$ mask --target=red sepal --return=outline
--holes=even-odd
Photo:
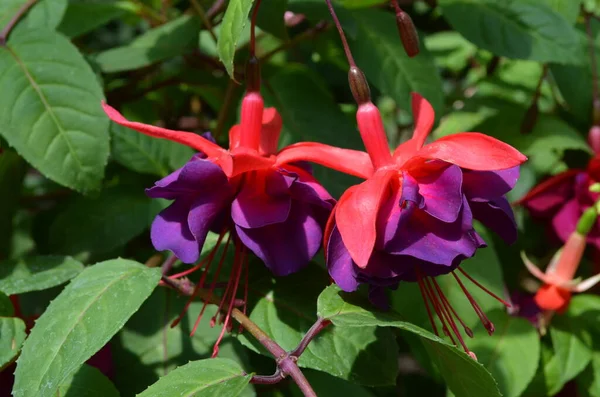
[[[511,146],[505,143],[484,134],[471,132],[464,132],[443,137],[423,147],[411,158],[405,163],[403,168],[410,170],[411,168],[418,167],[425,161],[433,159],[439,159],[459,166],[462,168],[483,171],[490,171],[508,169],[519,165],[526,161],[527,157]]]
[[[261,155],[268,155],[275,154],[278,149],[279,138],[283,123],[281,117],[275,108],[266,108],[263,113],[262,120],[261,138],[260,141],[259,151]]]
[[[562,184],[566,180],[572,178],[576,175],[580,173],[586,171],[575,169],[571,169],[560,173],[544,181],[536,186],[531,190],[523,197],[514,203],[516,205],[521,205],[532,199],[536,196],[545,192],[554,189],[558,185]]]
[[[415,154],[423,145],[433,126],[435,118],[434,109],[428,101],[418,93],[412,93],[412,108],[415,125],[412,138],[404,143],[398,146],[394,152],[393,157],[396,163],[401,164],[403,163]]]
[[[126,119],[115,109],[103,102],[102,105],[104,111],[111,120],[116,123],[132,129],[144,134],[157,138],[165,139],[183,144],[204,153],[209,157],[218,157],[227,152],[223,148],[199,135],[190,132],[170,130],[137,122],[131,122]]]
[[[389,189],[389,184],[392,177],[397,175],[397,171],[388,169],[380,169],[372,177],[359,185],[353,190],[346,191],[339,200],[336,212],[336,224],[341,235],[343,242],[357,266],[365,268],[374,249],[377,236],[376,224],[378,212]]]
[[[554,285],[544,284],[537,292],[534,298],[535,303],[543,310],[562,311],[566,308],[570,301],[571,297],[571,292],[563,288]]]
[[[374,172],[372,164],[368,154],[364,152],[350,149],[345,149],[314,142],[301,142],[286,147],[278,153],[276,163],[278,165],[302,161],[307,161],[322,165],[335,170],[365,179],[369,178]]]

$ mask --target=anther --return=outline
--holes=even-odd
[[[370,93],[370,89],[366,77],[362,71],[356,66],[351,66],[348,73],[348,79],[351,91],[355,100],[359,106],[367,103],[371,101]]]

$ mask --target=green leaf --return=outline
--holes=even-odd
[[[340,145],[340,135],[344,135],[343,148],[362,149],[362,142],[353,121],[344,114],[336,103],[323,78],[305,66],[293,63],[289,63],[284,67],[265,77],[273,91],[266,89],[264,93],[266,106],[275,106],[283,118],[283,128],[280,140],[280,146],[286,146],[292,143],[303,141],[316,141],[334,145]],[[339,197],[348,186],[356,183],[357,179],[323,167],[315,166],[315,174],[333,196]]]
[[[473,58],[478,48],[462,37],[458,32],[452,31],[445,31],[432,34],[426,36],[424,42],[426,48],[433,56],[437,65],[449,69],[455,73],[459,72],[468,66],[469,59]]]
[[[321,332],[310,344],[297,362],[300,367],[319,370],[334,376],[367,386],[385,386],[394,384],[398,372],[397,355],[398,348],[392,330],[380,329],[366,324],[359,329],[353,329],[338,327],[330,327]],[[319,268],[312,266],[299,273],[284,278],[272,279],[271,275],[264,271],[264,278],[252,282],[252,291],[259,291],[263,298],[259,299],[249,315],[251,319],[286,351],[294,349],[316,319],[314,303],[319,293],[328,283],[328,276]],[[253,338],[242,334],[239,338],[242,343],[260,353],[270,356]]]
[[[47,397],[54,396],[59,386],[79,369],[84,362],[105,345],[139,307],[157,285],[160,278],[160,269],[151,269],[133,261],[122,259],[116,259],[97,264],[86,269],[75,278],[48,307],[37,321],[24,346],[17,364],[13,393],[14,397]]]
[[[394,327],[419,336],[429,354],[431,359],[437,366],[451,391],[458,397],[469,396],[501,396],[497,384],[486,369],[457,348],[427,331],[411,323],[405,321],[397,314],[393,312],[377,312],[371,310],[371,305],[357,294],[351,294],[343,293],[336,284],[324,289],[318,299],[318,315],[331,320],[336,327],[345,328],[355,330],[359,327],[371,326]]]
[[[489,0],[440,0],[439,4],[445,17],[453,28],[474,44],[497,55],[511,58],[532,60],[542,62],[554,62],[564,64],[580,64],[583,60],[584,55],[579,45],[579,38],[574,28],[563,18],[538,0],[507,0],[503,1]]]
[[[78,275],[84,268],[83,264],[69,257],[51,256],[37,256],[5,261],[0,263],[0,291],[10,295],[46,289],[62,284]]]
[[[375,397],[375,394],[368,389],[357,385],[348,381],[333,376],[325,372],[306,369],[303,369],[303,373],[318,396],[333,396],[356,397]],[[295,386],[292,391],[294,397],[301,397],[305,395]]]
[[[12,34],[16,34],[22,30],[41,28],[47,28],[51,30],[55,28],[60,22],[67,7],[67,0],[41,0],[31,7],[22,19],[17,24]],[[17,12],[28,0],[2,0],[3,3],[0,9],[0,31],[7,25],[11,18],[15,16]]]
[[[142,393],[137,396],[142,397],[169,397],[175,395],[218,397],[223,396],[233,397],[238,396],[249,383],[252,375],[246,373],[238,364],[231,360],[216,358],[192,362],[178,368],[161,379]]]
[[[84,364],[79,370],[62,383],[57,392],[57,396],[62,397],[120,397],[119,392],[108,378],[100,372],[97,368]]]
[[[0,291],[0,316],[5,317],[9,317],[14,315],[14,309],[13,304],[9,297],[4,293]]]
[[[557,14],[562,15],[570,24],[575,24],[576,20],[580,13],[580,9],[582,0],[544,0],[542,1],[557,13]]]
[[[194,152],[191,148],[177,143],[162,139],[156,139],[124,127],[112,123],[111,126],[111,153],[115,161],[128,168],[136,172],[157,175],[163,177],[167,175],[174,170],[181,167],[193,156]]]
[[[570,319],[567,317],[558,316],[553,319],[550,329],[550,334],[554,350],[561,368],[560,384],[564,384],[575,377],[582,371],[583,371],[591,359],[591,340],[590,335],[585,332],[581,321]]]
[[[12,317],[0,317],[0,371],[12,362],[18,354],[26,337],[25,328],[25,323],[20,318]]]
[[[98,189],[109,153],[108,119],[99,105],[103,97],[102,89],[90,67],[75,47],[62,35],[45,30],[30,30],[11,35],[6,47],[0,47],[0,123],[3,127],[0,132],[13,147],[31,164],[52,180],[82,192]]]
[[[226,12],[221,23],[221,28],[217,46],[219,57],[223,63],[230,77],[234,80],[234,60],[237,44],[247,22],[248,16],[253,4],[253,0],[238,0],[229,2]]]
[[[260,13],[258,11],[256,23],[260,29],[271,34],[280,39],[284,40],[288,39],[287,30],[285,24],[284,15],[287,9],[288,1],[286,0],[271,0],[263,5],[261,2]]]
[[[65,14],[60,24],[57,29],[68,37],[72,38],[80,36],[89,32],[101,26],[134,10],[131,4],[125,1],[110,1],[103,0],[99,1],[70,1]]]
[[[114,382],[123,395],[133,395],[141,392],[160,378],[188,362],[211,357],[213,347],[222,329],[218,326],[210,328],[210,320],[216,313],[216,306],[208,306],[194,335],[189,336],[204,303],[196,300],[191,303],[182,320],[176,327],[170,327],[171,323],[182,313],[188,298],[180,296],[173,291],[163,288],[157,288],[141,307],[129,320],[111,343],[111,351],[113,358],[115,373]],[[226,335],[219,347],[219,357],[232,359],[239,362],[245,362],[246,352],[235,338]]]
[[[8,257],[10,249],[13,232],[13,219],[18,207],[24,177],[27,169],[27,165],[23,159],[11,150],[4,150],[0,157],[0,197],[2,197],[2,205],[0,205],[0,258]]]
[[[525,319],[508,315],[505,310],[500,309],[486,313],[495,326],[495,333],[491,336],[485,336],[485,328],[481,325],[473,330],[477,336],[468,342],[469,348],[476,352],[478,359],[491,373],[497,381],[502,395],[508,397],[517,397],[521,395],[535,375],[538,366],[540,351],[540,343],[537,330]]]
[[[417,92],[429,100],[439,116],[444,108],[444,100],[441,80],[434,63],[434,59],[425,47],[421,44],[420,54],[413,58],[409,58],[406,54],[399,38],[395,20],[392,14],[375,10],[361,10],[351,13],[358,27],[358,33],[351,45],[357,63],[376,87],[385,94],[391,96],[405,111],[411,109],[411,92]]]
[[[59,214],[50,226],[49,246],[53,252],[68,255],[76,255],[84,252],[93,253],[104,253],[124,245],[149,227],[154,217],[162,207],[162,201],[149,199],[141,189],[130,188],[123,186],[116,186],[102,191],[97,198],[88,198],[80,196],[74,197],[64,211]]]
[[[200,22],[196,16],[186,14],[149,31],[138,37],[129,44],[125,46],[113,48],[97,54],[93,58],[103,72],[110,73],[133,70],[189,52],[196,47],[198,34],[200,30]]]

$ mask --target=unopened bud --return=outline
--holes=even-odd
[[[600,154],[600,126],[596,125],[595,125],[590,128],[590,129],[588,133],[588,142],[595,154]]]
[[[348,76],[349,85],[354,98],[358,105],[365,104],[371,100],[370,93],[370,89],[366,77],[362,71],[357,66],[352,66],[349,71]]]
[[[525,114],[521,126],[520,130],[521,134],[527,134],[531,132],[536,124],[539,112],[539,109],[537,101],[534,101]]]
[[[595,193],[600,193],[600,183],[595,183],[591,185],[590,184],[589,190],[590,192]]]
[[[398,29],[402,43],[406,53],[409,57],[413,57],[417,55],[420,51],[419,46],[419,38],[415,27],[413,22],[411,18],[407,13],[402,10],[398,8],[396,11],[396,20]]]
[[[260,84],[261,80],[260,75],[260,64],[258,58],[254,56],[249,58],[246,67],[246,82],[247,92],[260,92]]]
[[[584,211],[577,224],[576,230],[580,235],[585,236],[589,233],[592,228],[596,223],[598,215],[597,209],[593,206]]]

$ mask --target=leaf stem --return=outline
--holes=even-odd
[[[8,23],[0,33],[0,46],[5,46],[8,36],[14,27],[20,19],[38,0],[29,0],[19,8],[15,15],[10,19]]]
[[[161,266],[161,270],[163,275],[165,275],[170,272],[173,266],[176,262],[178,258],[173,254],[171,253],[163,263]]]
[[[290,356],[293,356],[299,358],[310,343],[324,328],[331,324],[330,320],[319,317],[317,320],[309,330],[304,336],[298,345],[294,350],[290,352]]]
[[[213,25],[207,14],[197,0],[190,0],[192,6],[196,12],[199,16],[202,22],[205,26],[215,43],[215,45],[218,41],[218,39],[213,29],[214,29]]]
[[[227,117],[231,108],[232,102],[237,86],[234,80],[230,79],[226,89],[224,98],[223,103],[219,111],[217,118],[217,123],[214,136],[215,140],[218,140],[224,128]]]

